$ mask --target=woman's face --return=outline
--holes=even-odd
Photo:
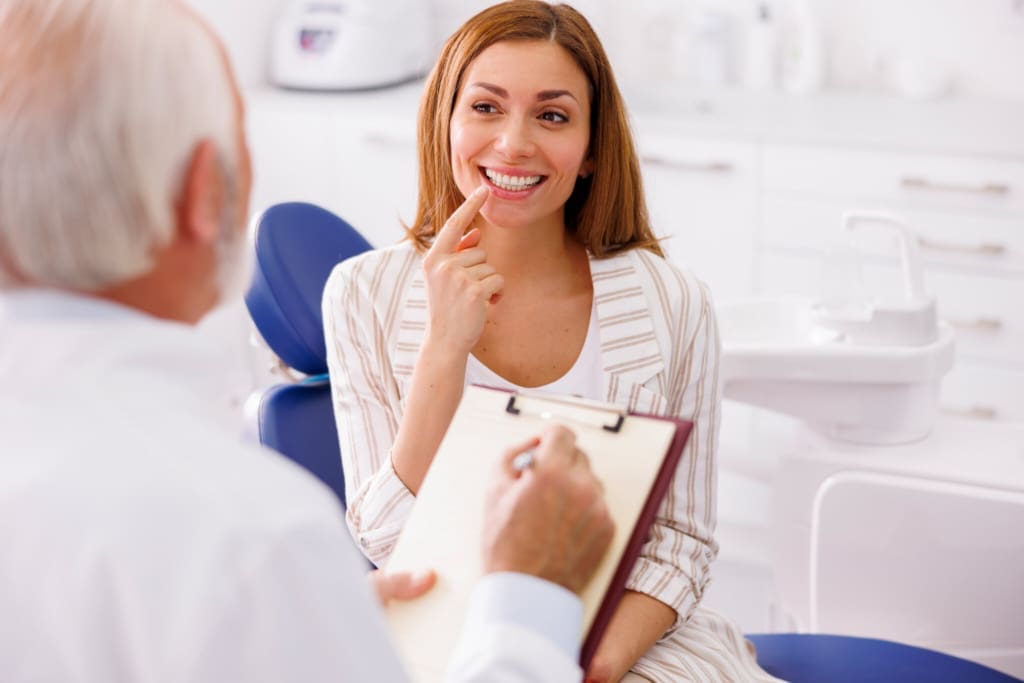
[[[589,173],[590,95],[587,79],[568,52],[552,41],[510,41],[497,43],[484,50],[466,69],[455,103],[450,125],[451,161],[456,184],[465,197],[483,183],[492,191],[481,213],[488,224],[511,228],[528,226],[553,221],[563,226],[563,209],[581,172]]]

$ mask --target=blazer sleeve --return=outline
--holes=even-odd
[[[410,512],[414,497],[392,467],[390,453],[402,414],[399,390],[387,351],[388,339],[381,311],[387,309],[401,293],[401,283],[395,282],[393,261],[402,257],[394,254],[371,252],[364,256],[346,260],[335,268],[324,290],[323,316],[334,411],[344,471],[347,503],[346,518],[350,529],[363,553],[374,563],[380,565],[387,559]]]
[[[716,455],[720,418],[721,392],[719,372],[720,342],[717,323],[709,291],[697,278],[664,264],[660,269],[668,289],[680,293],[667,317],[669,350],[666,356],[666,375],[661,386],[667,401],[664,412],[693,422],[693,429],[671,486],[659,510],[649,538],[627,582],[627,588],[649,595],[672,607],[678,614],[670,633],[684,624],[698,604],[710,579],[710,566],[719,548],[713,536],[716,517]]]

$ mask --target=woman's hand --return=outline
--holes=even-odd
[[[454,212],[439,232],[423,262],[429,306],[429,320],[427,337],[432,347],[468,355],[482,334],[489,304],[503,290],[504,280],[486,260],[486,253],[479,247],[480,231],[475,229],[464,235],[486,201],[490,191],[482,185]]]

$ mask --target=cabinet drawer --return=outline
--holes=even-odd
[[[882,203],[886,206],[976,210],[1007,214],[1024,213],[1024,162],[921,154],[903,154],[832,148],[819,148],[778,145],[765,145],[763,155],[764,184],[767,189],[794,192],[805,195]]]
[[[731,179],[742,177],[751,181],[756,170],[756,148],[752,144],[744,142],[687,138],[639,131],[636,138],[638,155],[642,166],[646,168],[660,168],[690,174],[696,177]]]
[[[710,286],[716,301],[751,295],[752,289],[755,211],[756,153],[751,144],[695,140],[645,135],[640,138],[641,162],[648,211],[655,234],[665,239],[661,245],[670,261],[693,272]]]
[[[973,359],[1007,364],[1012,368],[1024,370],[1024,299],[1024,279],[1012,278],[984,277],[931,269],[925,271],[925,289],[937,296],[939,315],[956,329],[957,359]],[[762,254],[759,264],[759,288],[763,293],[820,296],[828,273],[823,260],[806,254],[795,254],[775,249],[767,249]],[[890,299],[903,287],[900,271],[896,267],[868,264],[863,267],[864,291],[869,298]]]
[[[942,413],[987,421],[1024,421],[1024,372],[964,361],[956,363],[951,371],[943,380],[940,403]]]
[[[904,219],[918,235],[922,259],[927,264],[975,269],[982,273],[1024,273],[1024,216],[1017,218],[996,217],[949,212],[910,210],[896,210],[891,213]],[[847,244],[850,236],[841,229],[844,212],[854,209],[871,209],[868,205],[855,203],[817,202],[770,193],[764,199],[761,241],[767,245],[825,250]],[[855,237],[858,247],[867,254],[896,261],[898,249],[892,230],[859,230]]]

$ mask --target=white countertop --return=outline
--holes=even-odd
[[[910,444],[886,446],[864,446],[826,438],[808,429],[797,429],[794,440],[783,448],[789,459],[812,460],[829,467],[882,472],[969,484],[1016,492],[1024,491],[1024,424],[1009,422],[988,422],[943,415],[937,419],[933,431],[924,439]]]
[[[927,101],[916,101],[890,96],[848,92],[824,92],[812,95],[757,94],[738,90],[671,99],[663,95],[626,94],[638,128],[646,134],[657,133],[787,144],[845,146],[904,152],[939,153],[1024,160],[1024,103],[972,100],[952,98]]]
[[[845,146],[903,152],[966,155],[1024,161],[1024,103],[956,98],[915,101],[888,95],[833,91],[807,95],[764,94],[745,91],[690,92],[677,95],[664,89],[640,88],[624,91],[638,133],[644,136],[674,136],[784,144]],[[414,122],[423,84],[421,80],[395,88],[349,93],[314,93],[280,90],[266,86],[248,92],[250,107],[282,111],[300,108],[373,122],[378,129],[406,137],[414,134]]]

